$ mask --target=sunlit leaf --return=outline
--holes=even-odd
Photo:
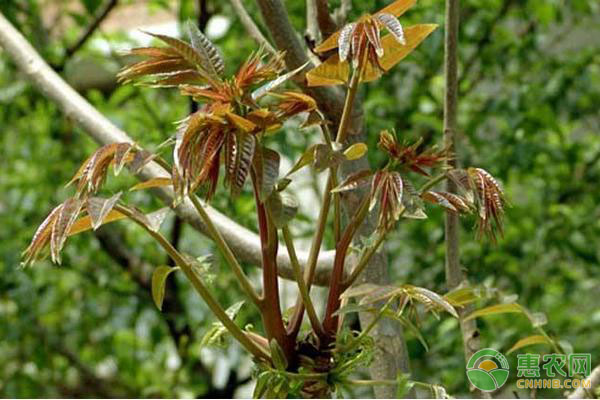
[[[368,148],[366,144],[364,143],[355,143],[347,148],[343,153],[347,160],[355,160],[361,158],[367,152]]]
[[[348,176],[348,177],[335,188],[331,191],[332,193],[343,192],[355,189],[359,187],[366,186],[371,180],[373,172],[369,170],[362,170]]]
[[[302,71],[309,63],[309,61],[294,70],[280,76],[274,80],[269,82],[252,92],[251,96],[253,100],[257,100],[261,98],[269,92],[274,90]]]
[[[87,199],[86,204],[86,210],[91,219],[92,225],[93,230],[97,230],[104,222],[105,219],[110,212],[116,204],[120,198],[122,193],[120,192],[107,199],[96,197],[92,197]]]
[[[392,34],[388,34],[381,39],[384,53],[378,60],[380,66],[386,71],[390,70],[394,66],[413,51],[423,40],[437,28],[437,24],[422,24],[408,27],[404,31],[404,35],[406,43],[405,45],[398,42]],[[362,82],[368,82],[377,79],[381,76],[381,70],[370,63],[367,63],[365,70],[361,78]]]
[[[317,145],[313,145],[306,149],[305,151],[294,165],[286,175],[286,177],[290,175],[308,165],[312,164],[314,160],[314,155],[315,149]]]
[[[470,304],[482,298],[481,292],[480,288],[467,287],[463,287],[452,291],[443,296],[443,298],[455,307],[458,307]]]
[[[356,23],[349,23],[342,28],[339,35],[337,42],[339,59],[342,61],[346,61],[350,52],[351,42],[352,35],[356,27]]]
[[[509,313],[515,313],[526,314],[526,312],[521,305],[514,303],[510,303],[506,304],[499,304],[487,307],[477,310],[470,314],[465,318],[465,321],[484,316],[500,314]]]
[[[88,215],[77,220],[71,227],[69,234],[70,236],[92,229],[92,221],[90,216]],[[106,216],[103,220],[101,224],[106,224],[112,222],[127,218],[128,217],[120,212],[113,209]]]
[[[398,17],[405,13],[406,11],[414,6],[417,0],[397,0],[384,8],[377,12],[377,14],[383,14],[388,13]]]
[[[167,177],[156,177],[139,183],[130,188],[130,191],[134,191],[139,190],[151,188],[162,187],[172,185],[172,179]]]
[[[521,339],[512,346],[505,354],[510,354],[515,351],[524,347],[532,345],[541,344],[552,344],[552,342],[548,340],[548,338],[544,336],[540,335],[534,335]]]
[[[160,266],[155,269],[152,274],[152,281],[151,285],[152,297],[157,308],[162,311],[162,306],[165,294],[165,288],[166,280],[169,274],[180,268],[176,267],[164,266]]]
[[[52,210],[36,231],[28,248],[23,253],[24,259],[22,265],[27,266],[31,264],[37,260],[41,251],[49,242],[54,223],[63,205],[61,204]]]
[[[386,13],[377,13],[376,17],[388,30],[393,37],[401,44],[406,45],[406,40],[405,40],[403,28],[398,20],[394,15]]]
[[[75,222],[83,206],[84,202],[82,199],[76,198],[70,198],[65,201],[60,209],[52,226],[50,241],[51,258],[54,263],[61,264],[61,258],[60,253],[63,247],[69,232],[72,226]]]
[[[240,116],[236,114],[231,112],[227,112],[226,115],[229,120],[239,129],[243,132],[247,133],[251,132],[256,129],[256,125],[252,122],[247,119]]]
[[[430,304],[435,307],[446,311],[456,318],[458,318],[458,314],[452,305],[446,300],[442,297],[436,293],[432,291],[425,288],[409,285],[403,285],[402,288],[404,288],[409,296],[417,300],[426,304]]]
[[[349,63],[346,61],[340,61],[338,54],[335,54],[315,68],[309,71],[306,75],[308,86],[314,87],[315,86],[325,86],[338,85],[347,83],[350,71]]]

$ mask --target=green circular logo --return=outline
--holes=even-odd
[[[499,352],[491,348],[487,348],[478,351],[470,358],[467,367],[467,376],[472,385],[481,390],[487,392],[493,391],[503,386],[507,381],[509,374],[509,367],[508,362],[505,356]]]

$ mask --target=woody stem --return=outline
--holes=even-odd
[[[263,288],[264,292],[260,302],[260,308],[264,325],[268,340],[275,339],[283,350],[289,363],[291,363],[294,349],[294,341],[287,335],[281,311],[280,300],[278,285],[277,262],[278,239],[277,230],[270,218],[264,204],[260,198],[260,189],[257,180],[256,173],[253,168],[250,171],[252,180],[258,220],[259,232],[261,243],[263,270]]]
[[[332,338],[335,335],[338,324],[338,316],[333,315],[339,308],[341,303],[340,296],[343,289],[343,282],[344,266],[348,249],[357,231],[364,220],[368,213],[370,200],[369,196],[365,196],[359,209],[345,229],[341,238],[336,247],[336,251],[330,284],[328,298],[323,327],[327,335]]]

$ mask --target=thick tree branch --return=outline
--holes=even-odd
[[[326,38],[332,34],[337,30],[337,26],[335,22],[332,18],[330,12],[329,14],[328,0],[316,0],[317,21],[323,38]]]
[[[60,76],[55,73],[26,40],[0,12],[0,44],[32,84],[45,96],[55,102],[67,117],[72,119],[78,124],[99,144],[105,144],[119,142],[134,142],[130,137],[101,114],[88,102],[68,85]],[[233,251],[240,259],[258,266],[261,266],[261,254],[259,238],[255,233],[239,225],[211,207],[207,207],[207,211]],[[190,201],[187,200],[175,208],[176,214],[201,232],[205,232],[205,228]],[[319,260],[315,284],[327,285],[333,260],[333,251],[323,253]],[[287,250],[283,245],[278,255],[279,274],[286,279],[293,280],[294,276]],[[159,176],[165,176],[165,171],[155,163],[150,163],[140,174],[141,179],[148,179]],[[168,205],[173,204],[173,191],[167,187],[154,191]],[[305,266],[308,256],[307,251],[298,251],[298,257],[301,264]]]
[[[275,49],[266,38],[262,33],[258,27],[254,22],[242,3],[242,0],[230,0],[231,4],[239,19],[241,23],[244,27],[247,32],[257,43],[265,48],[269,53],[273,54],[277,53]]]
[[[306,34],[309,40],[316,44],[320,40],[319,29],[317,18],[317,7],[316,0],[306,0]]]

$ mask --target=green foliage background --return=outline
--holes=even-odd
[[[507,212],[505,237],[496,245],[473,239],[473,220],[463,220],[462,261],[473,283],[496,288],[505,296],[518,295],[518,302],[532,311],[546,313],[549,333],[577,352],[591,352],[594,365],[600,363],[600,207],[600,110],[600,3],[584,0],[466,0],[461,2],[460,58],[461,62],[459,162],[483,167],[502,182],[512,206]],[[4,54],[0,55],[0,397],[101,396],[231,396],[239,385],[249,382],[248,358],[236,347],[211,353],[200,350],[198,342],[214,321],[180,276],[167,287],[170,307],[163,315],[154,308],[148,287],[148,266],[165,265],[166,257],[136,226],[115,223],[107,234],[116,235],[136,260],[125,266],[105,251],[101,235],[85,234],[70,239],[61,268],[43,262],[28,270],[18,269],[20,254],[45,215],[70,192],[63,185],[96,145],[84,133],[24,80]],[[380,129],[396,129],[398,137],[441,144],[443,88],[443,1],[423,0],[403,18],[403,23],[436,22],[442,26],[414,53],[380,81],[362,89],[369,142],[373,147]],[[157,144],[173,133],[173,122],[185,116],[190,105],[174,92],[115,86],[82,91],[85,96],[106,115],[142,144]],[[442,212],[430,209],[428,221],[402,221],[386,246],[394,279],[445,293]],[[430,346],[428,353],[413,337],[408,337],[413,379],[442,384],[455,396],[468,395],[460,334],[455,320],[426,317],[421,328]],[[41,23],[48,1],[1,1],[0,9],[53,65],[61,64],[66,47],[78,37],[102,4],[101,0],[81,0],[79,10],[61,15],[71,26],[63,36],[52,35],[53,25]],[[482,345],[506,351],[519,339],[535,333],[525,317],[506,315],[479,319]],[[231,71],[256,47],[236,20],[228,2],[208,1],[210,12],[234,19],[224,38],[217,40]],[[117,73],[120,59],[85,46],[65,67],[63,75],[74,82]],[[215,204],[247,227],[255,227],[249,195],[234,200],[218,195]],[[275,138],[277,148],[293,160],[314,137],[289,127]],[[232,304],[242,296],[225,268],[215,267],[212,287],[224,304]],[[196,255],[211,253],[212,245],[191,229],[183,227],[181,247]],[[147,1],[149,10],[173,9],[182,21],[193,16],[193,2]],[[304,33],[304,1],[286,1],[295,28]],[[387,1],[354,1],[353,16],[382,7]],[[159,206],[146,193],[129,193],[126,198],[149,210]],[[260,324],[250,306],[241,314],[240,323]],[[97,32],[111,43],[126,40],[124,33]],[[515,389],[516,353],[508,357],[514,372],[505,388]],[[115,191],[134,180],[125,178],[109,185]],[[312,229],[307,216],[300,216],[306,237]],[[374,167],[384,161],[375,151],[368,156]],[[550,348],[539,345],[521,351],[548,353]],[[246,2],[250,12],[259,20],[255,2]],[[545,391],[538,396],[561,396],[559,391]],[[54,7],[66,7],[66,1],[55,1]],[[173,228],[173,221],[168,221],[165,232]]]

